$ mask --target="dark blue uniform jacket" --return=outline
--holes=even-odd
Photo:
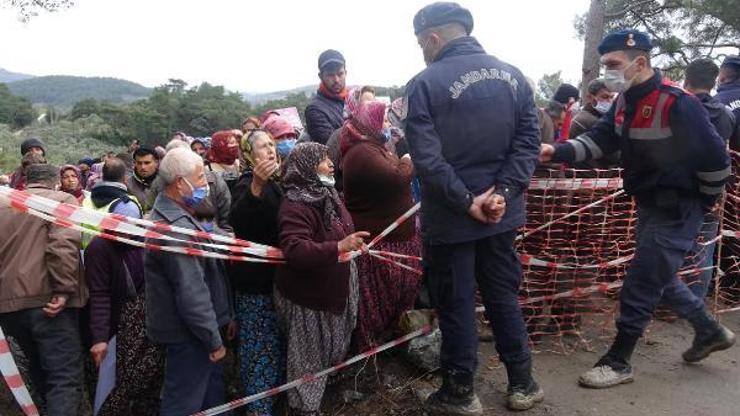
[[[405,132],[411,151],[412,158],[421,182],[423,230],[425,241],[431,244],[448,244],[471,241],[514,229],[523,225],[525,220],[524,193],[534,170],[539,150],[539,133],[537,113],[531,89],[519,69],[487,54],[473,37],[464,37],[452,41],[441,50],[435,61],[410,81],[406,88],[408,109]],[[507,199],[506,214],[500,223],[494,225],[479,223],[467,213],[473,196],[484,192],[493,186]]]

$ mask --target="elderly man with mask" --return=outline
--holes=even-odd
[[[231,295],[222,262],[214,259],[160,251],[148,251],[145,258],[147,306],[147,333],[151,340],[165,346],[167,358],[161,415],[185,415],[223,403],[224,398],[223,367],[221,361],[225,354],[224,342],[220,332],[232,319]],[[164,191],[157,196],[151,214],[152,221],[199,231],[205,231],[194,215],[194,209],[209,193],[202,159],[187,148],[176,148],[167,153],[160,165],[159,173],[164,185]],[[184,235],[175,235],[182,239],[194,239]]]

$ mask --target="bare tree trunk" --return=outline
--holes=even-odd
[[[581,99],[584,99],[586,95],[588,84],[599,76],[600,69],[599,56],[597,49],[602,37],[604,36],[606,19],[605,16],[605,0],[591,0],[588,14],[585,24],[584,49],[582,69]]]

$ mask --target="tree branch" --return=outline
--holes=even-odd
[[[643,0],[636,3],[631,4],[627,6],[623,9],[619,11],[615,12],[609,12],[605,13],[605,17],[607,20],[611,20],[624,17],[628,12],[634,12],[634,10],[643,6],[654,2],[654,0]]]

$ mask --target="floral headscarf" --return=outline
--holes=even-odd
[[[268,139],[273,140],[270,133],[260,128],[249,131],[251,132],[242,138],[241,145],[242,152],[245,164],[245,170],[252,171],[255,166],[255,162],[252,155],[252,146],[250,140],[254,135],[264,134]],[[271,177],[274,181],[279,182],[281,181],[280,174],[280,169],[278,169]],[[282,162],[279,155],[276,154],[278,161]]]
[[[211,146],[206,154],[206,158],[209,162],[222,164],[225,165],[233,165],[239,156],[239,146],[229,146],[228,143],[230,138],[234,136],[234,133],[230,130],[223,130],[217,132],[212,135]]]
[[[341,219],[339,214],[341,203],[338,194],[334,187],[326,186],[320,182],[317,171],[317,167],[328,154],[328,147],[322,144],[313,142],[299,143],[290,154],[288,158],[283,183],[286,198],[291,201],[304,203],[322,210],[324,214],[324,224],[327,229],[331,229],[333,222]]]
[[[383,124],[385,115],[386,105],[378,101],[371,101],[362,104],[353,111],[349,120],[345,122],[339,135],[340,151],[343,156],[353,145],[363,140],[374,140],[380,144],[385,143],[382,134]]]

